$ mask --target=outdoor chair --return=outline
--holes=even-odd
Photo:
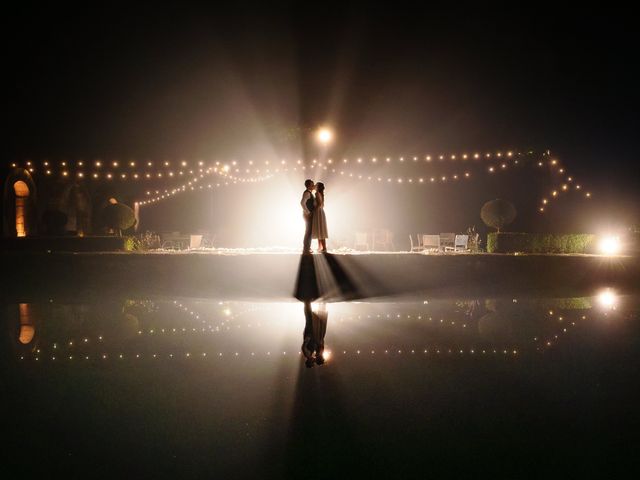
[[[195,249],[202,248],[202,244],[203,236],[202,234],[190,235],[189,249]]]
[[[441,248],[445,251],[447,251],[447,247],[454,247],[456,234],[454,233],[440,233],[440,242]]]
[[[393,238],[393,232],[387,229],[382,229],[378,230],[375,230],[373,234],[373,250],[376,251],[379,247],[381,251],[389,251],[394,249]]]
[[[465,252],[468,251],[468,243],[469,235],[455,235],[454,246],[452,247],[449,246],[445,247],[445,251],[451,251],[456,252],[461,251]]]
[[[417,243],[415,244],[414,245],[413,235],[409,235],[411,247],[411,252],[420,252],[424,250],[424,247],[422,239],[420,234],[416,234]]]
[[[355,236],[355,240],[354,249],[359,250],[357,249],[361,249],[358,247],[364,247],[365,252],[370,250],[370,248],[368,240],[368,236],[366,232],[356,232]]]
[[[181,234],[175,231],[174,232],[166,233],[162,234],[162,241],[161,248],[165,249],[180,250],[187,248],[189,244],[189,237]]]
[[[202,240],[201,247],[204,248],[214,248],[215,241],[216,237],[216,234],[204,234]]]
[[[166,240],[162,242],[161,248],[165,250],[179,250],[181,249],[181,245],[179,241],[171,240]]]
[[[423,251],[428,253],[435,252],[440,252],[441,248],[440,239],[440,235],[432,235],[426,234],[422,235],[423,241]]]

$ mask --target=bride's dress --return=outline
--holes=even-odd
[[[325,212],[324,211],[324,199],[323,194],[317,193],[315,197],[313,216],[312,223],[312,238],[317,239],[328,239],[328,232]]]

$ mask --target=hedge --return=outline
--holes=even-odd
[[[542,234],[526,233],[504,232],[493,232],[488,234],[487,243],[487,251],[493,253],[512,253],[516,252],[529,253],[591,253],[594,249],[596,236],[592,234]]]

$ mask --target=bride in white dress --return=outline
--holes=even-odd
[[[325,212],[324,211],[324,193],[325,187],[323,183],[319,182],[316,185],[316,191],[312,222],[312,238],[318,239],[318,244],[319,252],[327,252],[326,240],[328,237],[328,232]]]

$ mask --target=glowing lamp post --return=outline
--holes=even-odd
[[[616,255],[620,253],[621,249],[621,245],[619,237],[615,236],[608,236],[601,239],[598,245],[600,252],[605,255]]]

